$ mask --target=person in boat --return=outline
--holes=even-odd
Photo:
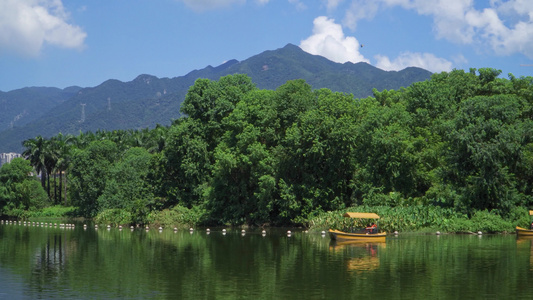
[[[367,233],[377,233],[377,225],[374,223],[369,224],[366,228],[365,227]]]
[[[530,226],[530,230],[531,228],[533,231],[533,221]]]

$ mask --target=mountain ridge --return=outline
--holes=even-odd
[[[293,44],[288,44],[282,48],[274,50],[267,50],[242,61],[231,59],[218,66],[208,66],[202,69],[191,71],[183,76],[159,78],[153,75],[141,74],[126,83],[116,79],[109,79],[94,87],[71,87],[63,89],[52,88],[57,95],[59,90],[70,97],[52,102],[48,109],[41,108],[42,114],[25,123],[20,123],[0,131],[0,152],[21,152],[23,140],[39,135],[49,137],[61,132],[75,134],[88,131],[122,129],[138,129],[155,126],[156,124],[167,125],[173,120],[180,117],[179,108],[190,86],[199,78],[217,80],[222,76],[233,74],[247,74],[259,89],[275,89],[289,80],[303,79],[315,89],[326,88],[336,92],[350,93],[359,98],[371,96],[373,87],[379,90],[388,89],[396,89],[407,86],[415,82],[430,79],[431,72],[413,66],[400,71],[385,71],[364,63],[355,63],[347,62],[342,64],[330,61],[324,57],[310,54]],[[0,106],[2,97],[4,92],[0,92]]]

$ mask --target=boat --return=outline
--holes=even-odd
[[[528,229],[517,226],[516,227],[516,233],[518,237],[533,237],[533,229]],[[533,215],[533,210],[530,210],[529,213],[530,217],[531,216]]]
[[[529,236],[533,237],[533,230],[529,229],[521,228],[523,227],[516,226],[516,232],[519,237],[525,237]]]
[[[342,241],[382,242],[385,242],[387,233],[385,232],[378,232],[377,227],[373,228],[368,227],[355,231],[357,230],[344,231],[333,229],[328,230],[331,240]],[[344,217],[356,219],[380,219],[380,216],[374,213],[365,213],[351,212],[347,212],[342,216]]]

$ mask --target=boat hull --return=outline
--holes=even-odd
[[[518,236],[526,237],[533,237],[533,230],[527,229],[520,227],[516,226],[516,232]]]
[[[330,237],[332,240],[343,241],[362,241],[369,242],[367,241],[380,242],[385,242],[386,238],[386,233],[382,232],[382,233],[371,234],[357,233],[350,233],[337,230],[331,230],[330,228],[329,233]]]

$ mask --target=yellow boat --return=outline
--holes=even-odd
[[[523,227],[516,226],[516,232],[519,237],[533,237],[533,230],[529,229],[521,228]]]
[[[334,229],[329,229],[329,235],[332,240],[343,241],[349,240],[350,241],[357,241],[380,242],[385,242],[386,238],[386,232],[377,232],[377,227],[371,230],[367,228],[367,232],[347,232]],[[361,219],[380,219],[379,215],[372,213],[366,213],[348,212],[343,215],[343,217]]]
[[[518,237],[533,237],[533,229],[528,229],[517,226],[516,227],[516,232]],[[530,210],[529,213],[530,217],[531,216],[533,215],[533,210]]]

